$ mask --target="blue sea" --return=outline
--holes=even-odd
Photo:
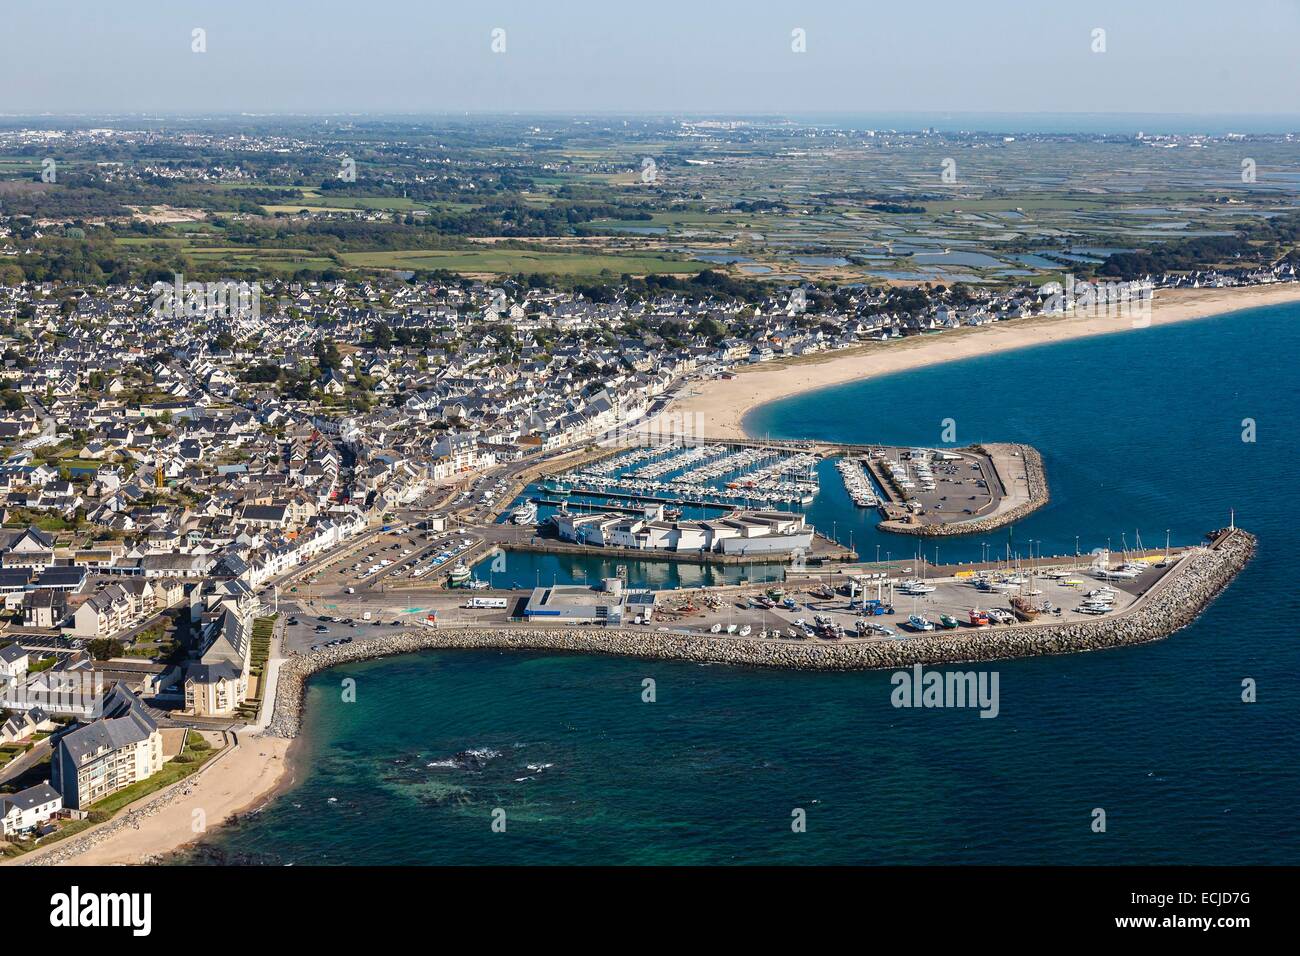
[[[988,720],[969,709],[895,709],[888,673],[814,674],[594,657],[487,652],[429,653],[349,666],[316,675],[309,687],[300,779],[261,813],[215,833],[181,861],[322,864],[1170,864],[1300,863],[1300,719],[1296,700],[1300,598],[1288,562],[1300,553],[1295,500],[1300,411],[1294,364],[1300,351],[1300,306],[1284,306],[1002,354],[845,385],[755,410],[746,425],[756,435],[935,445],[947,418],[955,420],[957,441],[1025,441],[1043,451],[1053,501],[1009,533],[1020,551],[1032,540],[1047,554],[1125,543],[1188,543],[1235,518],[1260,538],[1259,556],[1196,623],[1162,642],[1122,650],[998,663],[1000,714]],[[916,543],[880,533],[832,497],[838,486],[831,473],[811,515],[871,558],[876,547],[910,555]],[[1004,549],[1009,535],[941,541],[940,560],[980,556],[982,545]],[[356,680],[356,702],[341,702],[341,681]],[[1242,683],[1257,685],[1257,702],[1242,702]],[[1098,809],[1105,812],[1105,832],[1093,830]],[[791,828],[801,810],[807,830]]]

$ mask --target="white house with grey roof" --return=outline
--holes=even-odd
[[[0,795],[0,834],[7,838],[19,836],[35,829],[63,810],[63,797],[47,782],[35,785],[13,794]]]

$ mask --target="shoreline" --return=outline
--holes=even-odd
[[[1204,289],[1156,289],[1149,325],[1135,326],[1131,315],[1120,315],[1062,318],[1035,316],[884,342],[872,342],[846,351],[818,353],[806,358],[782,359],[736,368],[734,378],[693,382],[654,419],[666,430],[690,420],[692,435],[709,439],[757,438],[745,429],[745,419],[756,409],[788,398],[853,382],[950,362],[1086,338],[1221,316],[1251,309],[1300,301],[1300,282],[1269,285]]]
[[[1246,531],[1216,531],[1213,543],[1187,556],[1126,612],[1111,618],[1067,624],[1021,624],[993,630],[857,642],[783,642],[641,631],[576,628],[547,630],[527,627],[408,629],[389,637],[285,659],[278,676],[273,716],[260,736],[248,735],[199,774],[145,798],[98,827],[10,862],[6,865],[149,865],[184,849],[251,810],[259,809],[292,789],[309,743],[301,734],[307,683],[314,674],[341,665],[433,650],[495,650],[587,654],[797,670],[856,671],[991,661],[1092,651],[1158,641],[1193,623],[1254,557],[1258,541]],[[195,808],[211,816],[205,830],[197,835],[191,828]]]
[[[230,745],[197,772],[120,810],[112,819],[59,842],[5,862],[6,866],[49,866],[56,865],[99,866],[151,864],[202,839],[234,817],[265,805],[297,779],[289,757],[291,741],[241,730],[238,745]],[[194,831],[195,811],[202,811],[204,830]]]

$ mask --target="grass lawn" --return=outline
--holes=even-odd
[[[93,813],[103,812],[113,816],[124,807],[150,794],[165,788],[194,773],[220,751],[209,746],[204,749],[194,749],[191,744],[194,732],[187,736],[187,744],[178,757],[188,755],[194,758],[192,762],[183,762],[176,758],[164,764],[161,770],[149,778],[118,791],[98,801],[88,809]]]

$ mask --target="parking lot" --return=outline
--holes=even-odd
[[[283,646],[286,652],[307,653],[311,651],[336,644],[367,640],[393,631],[392,625],[333,615],[312,615],[292,608],[287,615]]]
[[[845,582],[843,590],[827,585],[765,592],[762,588],[661,594],[655,622],[656,627],[758,638],[762,636],[799,639],[841,637],[845,639],[900,639],[923,632],[909,620],[913,614],[934,624],[934,632],[972,633],[1017,623],[1009,605],[1012,592],[990,592],[977,589],[973,579],[931,581],[932,592],[908,595],[897,588],[882,587],[878,596],[874,588],[851,603]],[[1038,577],[1023,588],[1037,607],[1046,603],[1051,609],[1039,614],[1034,623],[1070,623],[1102,616],[1080,610],[1087,594],[1108,587],[1102,582],[1079,573],[1056,578]],[[1112,614],[1122,613],[1164,573],[1153,569],[1134,581],[1110,583]],[[992,612],[1005,623],[972,624],[972,611]],[[942,619],[946,616],[952,624],[945,628]]]
[[[1002,486],[992,462],[987,456],[965,451],[959,452],[946,451],[943,458],[935,457],[924,461],[920,468],[910,458],[910,450],[886,446],[883,456],[875,458],[873,464],[879,473],[889,474],[893,465],[899,468],[906,485],[900,488],[929,523],[959,521],[992,512],[1003,494]]]
[[[313,593],[345,592],[350,593],[373,587],[385,580],[402,578],[416,580],[453,564],[478,541],[477,536],[464,531],[430,532],[413,529],[395,530],[377,536],[364,547],[323,567],[290,589],[295,592],[305,589]]]

